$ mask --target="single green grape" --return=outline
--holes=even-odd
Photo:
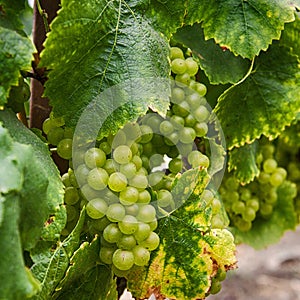
[[[139,196],[137,202],[142,204],[146,204],[150,203],[151,199],[151,193],[150,195],[149,191],[145,190],[143,190],[139,192]]]
[[[106,212],[106,214],[107,218],[112,222],[118,222],[122,221],[125,216],[126,212],[124,207],[122,204],[118,203],[114,203],[110,205],[109,206]]]
[[[272,159],[273,158],[268,158],[268,159],[264,161],[263,166],[263,170],[267,173],[271,174],[272,173],[276,170],[277,166],[277,164],[276,160]]]
[[[134,235],[135,239],[139,242],[146,239],[150,234],[151,233],[151,229],[150,225],[143,222],[139,222],[136,231],[135,230]]]
[[[186,67],[186,72],[191,76],[192,76],[196,75],[199,69],[197,62],[191,57],[190,57],[185,60],[186,65],[187,69]]]
[[[179,58],[175,58],[171,63],[171,69],[173,73],[178,74],[184,74],[186,72],[187,68],[186,61],[183,59]]]
[[[115,172],[110,175],[108,181],[108,186],[111,190],[115,192],[119,192],[125,190],[127,186],[127,179],[125,175],[120,172]]]
[[[49,144],[56,146],[57,146],[60,141],[64,139],[64,129],[60,127],[53,127],[55,128],[51,128],[47,135],[47,139]]]
[[[133,234],[138,229],[138,225],[139,223],[135,216],[129,215],[125,215],[123,219],[120,221],[119,221],[118,225],[122,233],[127,234]]]
[[[179,138],[180,142],[184,143],[185,144],[189,144],[193,143],[196,137],[196,133],[194,129],[190,127],[185,127],[179,131]]]
[[[102,167],[105,165],[106,159],[106,155],[104,151],[98,148],[91,148],[87,150],[84,157],[85,163],[86,164],[88,168],[92,169],[98,167]]]
[[[126,164],[130,162],[132,158],[132,153],[130,149],[131,148],[126,145],[119,145],[113,152],[113,158],[117,163],[122,164]]]
[[[170,50],[170,59],[173,60],[177,58],[184,59],[184,55],[183,52],[180,48],[176,47],[171,47]]]
[[[127,186],[125,189],[120,192],[119,197],[120,203],[127,206],[127,205],[131,205],[136,202],[138,201],[139,197],[139,192],[136,188],[131,186]]]
[[[62,158],[68,160],[72,158],[72,139],[63,139],[58,143],[57,148],[57,154]]]
[[[129,250],[133,249],[136,245],[136,240],[133,235],[124,234],[118,241],[117,244],[118,248],[125,250]]]
[[[111,223],[104,229],[103,233],[103,237],[106,241],[110,243],[114,243],[118,242],[118,241],[122,236],[123,235],[118,226],[116,223]]]
[[[153,221],[156,217],[156,212],[155,208],[151,205],[149,204],[145,204],[147,205],[140,205],[138,214],[137,215],[137,220],[147,223]]]
[[[141,174],[138,174],[136,175],[130,179],[129,180],[129,185],[141,190],[146,189],[146,188],[148,185],[148,180],[146,176]]]
[[[100,250],[99,256],[101,261],[106,264],[112,264],[112,259],[113,255],[116,250],[116,248],[108,247],[101,247]]]
[[[114,253],[112,259],[114,266],[120,270],[129,270],[133,265],[135,260],[132,251],[127,250],[117,249]]]
[[[91,170],[88,175],[87,181],[90,187],[94,189],[95,190],[102,190],[106,188],[108,182],[109,176],[107,172],[102,168],[95,168]]]
[[[162,207],[166,207],[170,205],[173,201],[173,197],[171,193],[167,190],[162,189],[157,192],[157,200],[158,206]]]
[[[160,240],[159,236],[154,232],[151,232],[149,236],[145,239],[139,242],[139,245],[145,248],[150,251],[152,251],[156,249],[159,246]]]
[[[76,204],[79,200],[79,194],[77,190],[77,188],[73,187],[67,187],[65,190],[64,198],[64,202],[69,205],[72,205]]]
[[[144,266],[148,265],[150,258],[150,252],[145,248],[139,245],[136,245],[132,250],[134,257],[134,263],[138,266]]]
[[[183,163],[181,159],[179,158],[172,158],[174,159],[170,160],[168,167],[170,172],[176,174],[182,171],[183,165]]]
[[[106,212],[107,212],[108,206],[105,200],[100,198],[96,198],[89,201],[86,206],[86,211],[89,217],[90,217],[93,219],[99,219],[105,216]]]

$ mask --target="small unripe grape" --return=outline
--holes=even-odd
[[[57,146],[57,153],[61,158],[66,159],[68,160],[72,158],[72,139],[64,139],[60,141]]]
[[[133,266],[134,262],[134,256],[132,252],[128,250],[117,249],[114,253],[113,256],[112,261],[113,263],[118,269],[123,270],[128,270]]]
[[[136,202],[138,201],[139,197],[139,191],[135,188],[131,186],[127,186],[125,189],[120,192],[119,196],[120,202],[124,205],[131,205]]]
[[[277,164],[276,160],[275,160],[271,158],[270,158],[266,160],[265,160],[263,164],[263,168],[265,172],[270,174],[271,173],[272,173],[276,170],[277,166]]]
[[[115,243],[122,237],[122,233],[119,228],[117,224],[113,223],[111,223],[104,229],[103,233],[103,237],[107,242],[111,243]]]
[[[79,195],[77,189],[78,188],[72,187],[67,187],[65,190],[64,198],[64,202],[69,205],[73,205],[77,203],[79,200]]]
[[[106,213],[107,218],[112,222],[118,222],[122,221],[125,216],[126,212],[124,207],[123,205],[118,203],[110,204],[107,210]]]
[[[115,192],[119,192],[124,190],[126,188],[127,184],[127,179],[125,175],[120,172],[115,172],[110,175],[108,181],[108,185],[111,190]]]
[[[106,155],[104,151],[98,148],[90,148],[90,149],[86,151],[84,158],[85,162],[86,165],[91,169],[104,166],[104,165],[106,161]]]
[[[118,240],[117,245],[120,249],[126,250],[130,250],[134,248],[136,245],[136,241],[133,235],[126,235],[128,234],[124,235]]]
[[[180,48],[176,47],[171,47],[170,50],[170,59],[173,60],[177,58],[179,58],[184,59],[184,55],[183,52]]]
[[[139,243],[139,244],[148,250],[152,251],[156,249],[159,245],[160,241],[159,237],[155,232],[151,232],[149,236],[144,240],[140,242]]]
[[[178,74],[184,74],[186,72],[187,68],[186,62],[185,60],[180,58],[178,58],[174,59],[171,63],[171,69],[173,73]]]
[[[100,250],[99,256],[102,262],[106,264],[112,264],[112,259],[113,255],[116,250],[115,248],[107,247],[101,247]]]
[[[107,185],[109,177],[107,173],[104,169],[100,168],[95,168],[91,170],[88,175],[87,181],[90,187],[96,190],[103,190]]]
[[[137,218],[139,221],[147,223],[152,221],[154,220],[156,216],[156,212],[155,208],[151,205],[150,204],[146,204],[139,207],[139,211],[137,215]]]
[[[132,153],[130,149],[131,148],[126,145],[120,145],[115,149],[113,153],[113,157],[116,162],[120,164],[126,164],[130,162],[132,158]]]
[[[133,234],[138,229],[138,225],[139,223],[135,217],[131,215],[125,215],[125,216],[118,224],[119,227],[122,233],[127,234]]]
[[[93,219],[99,219],[105,216],[106,212],[108,208],[106,201],[100,198],[95,198],[88,202],[86,208],[87,214]]]
[[[185,61],[187,69],[186,72],[191,76],[192,76],[196,75],[199,69],[197,62],[191,57],[190,57],[185,60]]]
[[[134,261],[136,265],[141,266],[145,266],[149,263],[150,257],[150,252],[145,248],[139,245],[136,245],[132,250],[132,251],[134,255]]]

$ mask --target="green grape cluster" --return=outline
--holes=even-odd
[[[65,122],[63,117],[55,118],[51,112],[49,118],[45,119],[42,126],[43,132],[47,135],[47,140],[49,144],[57,147],[57,154],[62,158],[67,160],[71,159],[72,155],[72,149],[73,129],[65,127]]]
[[[272,214],[277,202],[277,188],[287,179],[287,171],[283,168],[278,166],[277,160],[275,158],[275,147],[271,143],[260,145],[260,150],[257,159],[257,164],[260,168],[260,172],[258,177],[254,181],[247,185],[241,185],[236,177],[230,174],[227,175],[220,189],[220,194],[225,205],[226,210],[230,218],[231,225],[242,231],[249,231],[251,228],[253,223],[257,217],[269,218]]]
[[[277,144],[276,150],[276,157],[280,162],[287,170],[288,175],[287,178],[290,181],[296,184],[297,188],[297,195],[294,200],[294,204],[295,210],[298,216],[298,221],[300,224],[300,148],[294,145],[287,143],[284,138],[280,137]]]
[[[78,184],[73,169],[69,168],[67,173],[63,174],[61,178],[63,183],[65,187],[64,199],[64,203],[66,208],[67,216],[67,223],[61,234],[64,237],[70,234],[74,228],[78,221],[80,212],[83,207],[88,203],[80,188]]]
[[[43,128],[51,145],[57,145],[57,151],[60,156],[70,160],[70,170],[61,177],[65,185],[65,200],[68,222],[62,234],[67,235],[74,227],[79,216],[80,209],[85,205],[88,218],[86,228],[89,234],[101,236],[101,249],[99,254],[101,262],[110,265],[117,276],[123,277],[135,266],[144,266],[149,263],[150,253],[159,247],[160,239],[156,232],[158,212],[172,213],[178,206],[172,192],[175,179],[178,173],[182,173],[191,168],[208,168],[210,164],[209,158],[199,150],[200,145],[208,131],[208,123],[210,115],[205,97],[206,88],[203,84],[196,82],[194,76],[198,71],[198,63],[191,57],[184,59],[182,50],[178,48],[171,48],[172,72],[174,79],[171,88],[170,108],[165,118],[149,109],[148,113],[136,122],[128,122],[114,134],[108,136],[90,145],[82,142],[83,146],[72,153],[72,136],[66,136],[66,130],[63,119],[51,117],[44,122]],[[217,215],[222,204],[212,193],[206,192],[206,200],[208,204],[213,206],[213,215]],[[71,141],[66,151],[59,150],[61,142]],[[176,62],[181,65],[181,71],[177,71]],[[216,218],[214,222],[220,227],[220,221]],[[188,79],[185,83],[181,77]]]

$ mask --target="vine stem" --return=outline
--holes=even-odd
[[[41,5],[39,0],[36,0],[36,2],[37,8],[43,20],[43,21],[45,28],[46,33],[47,33],[51,30],[50,29],[48,21],[48,15],[44,9],[42,9]]]

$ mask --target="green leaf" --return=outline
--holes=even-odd
[[[201,173],[202,181],[198,180],[199,184],[194,193],[185,203],[185,204],[171,214],[160,220],[157,232],[160,236],[161,242],[159,250],[153,254],[149,268],[137,268],[128,275],[128,287],[137,299],[143,299],[150,296],[152,292],[157,292],[164,297],[179,299],[195,299],[204,298],[210,287],[211,283],[211,278],[218,267],[225,269],[230,266],[234,265],[236,261],[234,253],[235,249],[233,238],[230,232],[219,230],[210,230],[210,222],[212,215],[211,208],[206,206],[199,196],[207,184],[206,177],[203,169]],[[193,186],[190,182],[197,182],[188,176],[180,182],[187,189]],[[195,175],[195,170],[190,170],[191,175]],[[183,195],[179,185],[179,194]]]
[[[235,247],[231,233],[226,230],[215,230],[205,233],[201,232],[197,227],[183,222],[171,216],[165,219],[159,233],[163,241],[161,246],[155,257],[151,262],[150,267],[146,269],[139,268],[130,273],[128,279],[128,288],[136,298],[143,299],[150,296],[152,292],[157,293],[158,291],[160,296],[176,299],[204,299],[211,285],[211,278],[215,273],[218,268],[225,269],[229,267],[234,267],[236,261],[235,254]]]
[[[31,296],[37,292],[38,287],[37,283],[29,271],[26,271],[23,258],[23,251],[32,249],[40,238],[44,224],[49,214],[46,195],[48,183],[47,174],[39,168],[38,161],[34,155],[32,146],[18,143],[11,138],[8,130],[0,126],[0,146],[1,185],[0,228],[1,237],[0,246],[6,255],[0,262],[0,279],[1,283],[0,294],[3,299],[22,299]]]
[[[163,32],[168,38],[173,33],[184,24],[184,19],[187,7],[187,1],[180,1],[158,0],[153,0],[149,2],[147,7],[141,7],[141,12],[145,11],[144,16],[150,19],[152,24],[157,30]]]
[[[50,179],[47,189],[47,204],[49,211],[48,216],[52,215],[43,230],[43,239],[48,240],[54,240],[59,238],[61,230],[64,228],[66,220],[66,213],[63,205],[63,193],[64,195],[63,185],[60,178],[60,174],[50,155],[47,145],[40,140],[36,135],[27,128],[18,120],[13,112],[9,110],[0,111],[0,121],[2,121],[4,126],[8,129],[13,139],[27,145],[32,145],[32,150],[37,161],[37,169],[46,174],[46,178]],[[39,196],[37,193],[35,197]]]
[[[37,299],[48,299],[47,297],[51,295],[55,290],[55,289],[64,277],[70,262],[70,258],[74,255],[74,253],[78,248],[80,244],[81,240],[81,233],[84,225],[85,217],[85,210],[83,209],[81,213],[80,217],[75,227],[68,237],[63,241],[58,244],[54,250],[52,242],[43,241],[39,242],[37,246],[32,250],[30,254],[34,264],[31,269],[33,273],[41,282],[41,290],[36,297],[42,297]]]
[[[250,66],[250,61],[239,56],[238,57],[228,50],[223,50],[220,46],[215,43],[213,39],[206,40],[204,36],[203,30],[199,24],[195,24],[192,26],[186,26],[181,28],[175,33],[173,37],[176,41],[181,43],[192,50],[194,56],[198,58],[201,68],[203,69],[211,84],[228,83],[235,83],[245,76]]]
[[[247,184],[254,180],[255,177],[259,175],[259,169],[256,163],[257,142],[250,144],[246,144],[239,148],[235,148],[230,151],[229,154],[228,170],[229,172],[233,171],[234,176],[243,184]]]
[[[6,28],[0,27],[0,62],[1,60],[0,69],[0,106],[4,105],[9,94],[10,89],[12,85],[18,85],[18,79],[20,75],[20,70],[30,70],[31,66],[32,54],[34,48],[31,42],[28,38],[22,36],[16,32]]]
[[[53,299],[85,299],[83,300],[101,299],[105,300],[110,299],[109,297],[115,289],[113,300],[117,299],[116,290],[116,283],[113,279],[113,275],[111,269],[104,265],[98,265],[100,246],[98,236],[90,243],[86,242],[82,243],[78,249],[74,253],[70,260],[70,266],[67,271],[65,276],[57,288],[56,287],[57,292],[54,294]]]
[[[104,111],[112,105],[110,98],[101,99],[100,92],[112,86],[127,81],[128,88],[133,90],[131,94],[138,96],[138,92],[144,88],[132,84],[131,80],[142,79],[161,78],[168,78],[169,70],[167,41],[157,32],[152,28],[148,21],[133,13],[129,4],[122,1],[108,1],[92,0],[88,5],[80,1],[62,1],[62,8],[58,16],[51,25],[51,31],[45,44],[45,49],[42,54],[41,64],[51,70],[46,85],[45,95],[51,99],[51,104],[54,108],[54,114],[64,116],[68,126],[74,126],[85,108],[96,98]],[[142,111],[146,112],[145,106],[151,106],[159,112],[165,113],[170,101],[157,101],[151,97],[130,105],[126,109],[132,119],[137,117]],[[132,109],[132,107],[142,107],[142,109]]]
[[[246,1],[234,0],[225,1],[219,0],[210,0],[202,1],[200,6],[199,1],[195,0],[189,2],[186,19],[185,20],[186,24],[192,24],[196,22],[202,21],[202,26],[204,30],[204,34],[206,39],[214,38],[217,43],[227,48],[236,55],[251,59],[258,55],[261,50],[266,50],[271,43],[273,39],[279,39],[285,23],[290,22],[294,20],[294,7],[284,0],[273,1],[265,0],[250,0]]]
[[[23,251],[21,243],[21,239],[19,230],[20,212],[21,214],[20,203],[20,198],[15,192],[6,193],[4,205],[2,211],[2,221],[0,225],[0,245],[2,256],[1,254],[0,269],[0,294],[1,299],[10,300],[22,300],[33,295],[37,292],[36,284],[33,284],[25,268],[23,257]]]
[[[294,151],[298,152],[297,148],[300,148],[300,113],[299,111],[295,120],[290,127],[287,127],[284,132],[280,135],[280,140],[284,141],[284,143],[290,147],[292,147]]]
[[[280,44],[286,46],[290,47],[292,48],[294,53],[300,57],[300,30],[299,32],[300,24],[300,16],[296,15],[295,21],[291,23],[285,25],[285,28],[282,34],[282,36],[280,40]]]
[[[51,244],[44,242],[40,242],[36,248],[31,254],[34,264],[31,269],[32,273],[40,280],[41,284],[41,289],[39,293],[32,298],[38,300],[45,300],[49,299],[55,288],[62,279],[69,265],[69,258],[63,246],[62,245],[58,245],[55,250],[51,249]]]
[[[69,257],[71,257],[76,249],[79,247],[80,243],[80,236],[82,231],[85,224],[85,216],[86,216],[85,212],[85,208],[83,208],[80,215],[79,219],[75,227],[72,231],[65,239],[62,243]]]
[[[241,232],[234,228],[232,230],[236,240],[236,243],[245,243],[256,249],[261,249],[271,244],[277,243],[283,235],[285,231],[290,230],[294,230],[297,224],[297,217],[294,209],[294,205],[293,201],[297,193],[297,189],[295,184],[287,181],[277,189],[278,196],[277,204],[275,207],[272,216],[268,219],[257,218],[253,223],[251,230],[247,232]]]
[[[292,54],[290,48],[279,46],[276,42],[266,53],[262,53],[256,61],[253,71],[245,81],[237,85],[230,88],[220,96],[215,111],[224,131],[227,145],[229,149],[240,146],[253,141],[258,138],[263,134],[269,138],[274,138],[280,134],[284,129],[284,127],[290,124],[296,116],[300,109],[299,92],[300,94],[300,74],[298,62],[296,56]]]
[[[23,25],[20,19],[20,15],[21,13],[25,8],[25,1],[17,0],[9,1],[11,0],[1,0],[0,3],[0,27],[2,27],[16,31],[22,35],[24,35],[22,31],[23,27]]]

